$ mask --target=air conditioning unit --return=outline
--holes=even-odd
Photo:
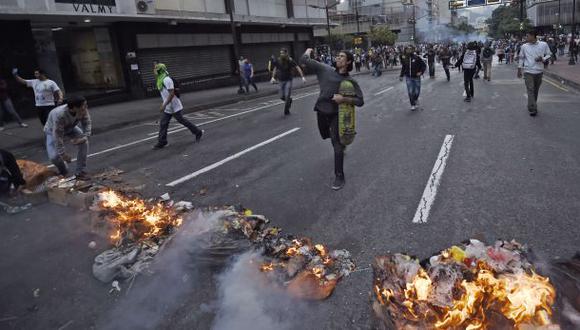
[[[137,13],[140,14],[155,14],[155,0],[135,0],[136,4]]]

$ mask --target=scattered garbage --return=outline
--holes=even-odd
[[[537,274],[535,268],[528,258],[529,249],[515,241],[497,241],[494,245],[488,246],[477,240],[472,239],[461,245],[453,246],[421,262],[417,259],[404,254],[390,254],[376,258],[373,265],[374,277],[374,296],[373,309],[381,328],[414,329],[514,329],[526,326],[545,327],[553,325],[553,307],[556,297],[556,292],[549,279]]]
[[[33,290],[33,297],[35,298],[39,298],[40,296],[40,290],[39,288],[35,288],[37,289]]]
[[[111,288],[110,293],[114,292],[115,291],[120,292],[121,290],[121,288],[118,281],[117,282],[116,280],[112,282],[112,290]]]
[[[96,243],[95,241],[91,241],[90,243],[89,241],[88,247],[91,249],[95,249],[97,244]]]
[[[7,204],[3,202],[0,202],[0,206],[6,213],[11,214],[17,214],[29,209],[32,207],[32,204],[30,203],[18,206],[14,206]]]

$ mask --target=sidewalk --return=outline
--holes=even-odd
[[[580,91],[580,62],[575,65],[568,65],[569,57],[565,56],[559,56],[557,61],[553,65],[551,64],[545,72],[545,75],[560,82],[565,85],[568,85]]]
[[[88,106],[92,120],[92,135],[98,134],[102,132],[145,121],[154,120],[159,117],[160,97],[149,98],[95,107]],[[261,82],[257,84],[259,90],[256,94],[251,86],[249,94],[237,95],[238,86],[230,86],[221,88],[184,93],[180,96],[184,106],[184,111],[188,113],[254,99],[277,94],[279,85],[268,82]],[[26,128],[21,128],[13,121],[5,124],[5,130],[0,133],[0,148],[11,150],[32,145],[42,145],[44,138],[41,125],[37,117],[23,120],[30,126]],[[316,75],[309,75],[305,84],[300,78],[295,78],[293,82],[294,90],[317,85]]]

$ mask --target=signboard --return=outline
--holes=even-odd
[[[78,13],[89,14],[108,14],[117,13],[116,4],[116,0],[55,0],[55,6],[57,10],[62,11],[66,11]]]
[[[501,4],[502,2],[502,0],[486,0],[486,4],[489,5],[494,5]]]
[[[449,2],[449,9],[451,10],[465,8],[467,7],[466,0],[452,0],[450,1]]]

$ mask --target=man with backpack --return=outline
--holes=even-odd
[[[175,118],[178,122],[188,128],[195,137],[198,143],[201,139],[204,132],[185,118],[182,114],[183,106],[179,96],[179,91],[174,80],[170,77],[165,64],[158,63],[154,66],[154,70],[156,77],[156,87],[160,92],[163,102],[160,108],[161,113],[160,126],[158,138],[158,143],[152,148],[156,150],[164,148],[167,144],[167,132],[171,118]]]
[[[404,55],[401,56],[401,62],[402,66],[399,79],[403,82],[403,77],[406,77],[406,83],[412,111],[416,110],[417,102],[420,95],[421,87],[421,75],[425,72],[426,66],[425,62],[420,58],[422,57],[416,55],[413,46],[406,46]]]
[[[485,47],[483,49],[481,57],[481,61],[483,65],[484,80],[490,81],[491,79],[491,72],[493,57],[494,52],[491,48],[491,47],[490,43],[487,43]]]
[[[480,56],[478,53],[478,48],[476,42],[470,42],[467,46],[463,53],[456,64],[456,67],[462,66],[464,73],[464,86],[466,94],[464,101],[467,102],[471,102],[471,100],[474,96],[474,85],[473,81],[476,70],[479,70],[481,67]]]
[[[283,47],[280,51],[280,55],[274,63],[274,67],[271,82],[274,83],[278,77],[279,85],[279,96],[281,100],[285,102],[284,109],[284,116],[290,115],[290,109],[292,102],[292,97],[291,99],[293,77],[292,70],[295,68],[302,78],[303,82],[307,82],[303,72],[297,64],[288,54],[288,50]]]
[[[5,150],[0,149],[0,195],[9,194],[13,186],[16,191],[22,186],[26,184],[20,169],[13,154]]]

